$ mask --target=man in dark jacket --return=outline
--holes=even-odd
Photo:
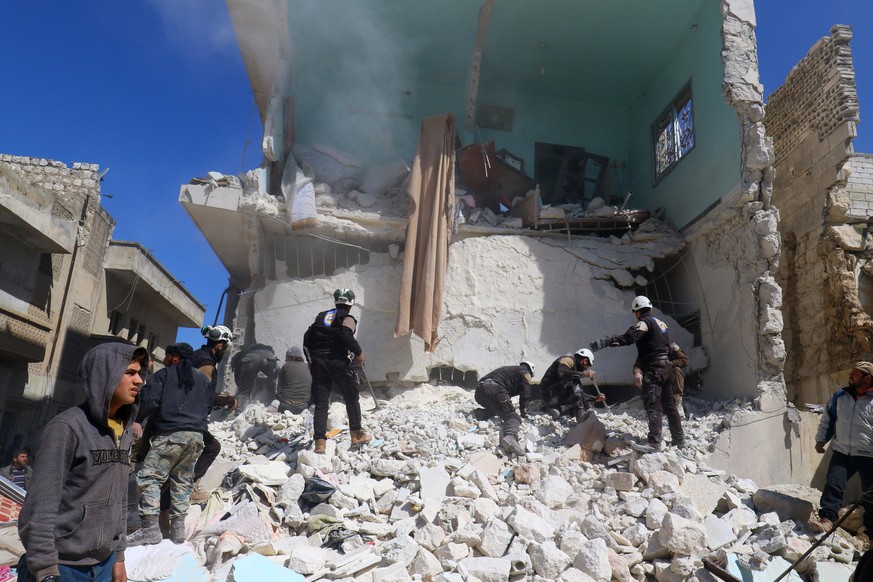
[[[22,448],[15,451],[10,465],[0,469],[0,477],[3,477],[23,489],[27,491],[32,474],[32,469],[28,464],[29,454],[27,450]]]
[[[231,360],[231,367],[237,387],[237,394],[245,403],[247,398],[251,401],[267,404],[271,402],[276,395],[276,384],[279,373],[278,360],[272,346],[258,343],[246,347],[235,354]]]
[[[151,440],[151,447],[137,476],[137,488],[140,495],[139,508],[143,527],[129,537],[129,545],[160,543],[162,539],[158,518],[160,511],[161,487],[169,480],[171,535],[174,542],[181,543],[186,540],[184,519],[189,507],[189,498],[193,484],[194,467],[203,449],[203,436],[207,429],[207,417],[213,405],[214,392],[206,376],[192,366],[193,349],[187,342],[173,345],[174,351],[179,354],[178,363],[157,372],[143,388],[137,421],[141,422],[147,419],[154,435]]]
[[[362,420],[358,387],[351,363],[362,365],[365,360],[364,353],[354,335],[358,322],[349,312],[355,301],[355,293],[348,289],[337,289],[334,293],[335,308],[319,314],[304,336],[304,346],[309,350],[312,360],[312,401],[315,405],[314,420],[314,452],[324,454],[326,445],[327,419],[331,389],[334,384],[338,387],[346,404],[352,445],[358,446],[370,441],[372,437],[363,431],[361,425]]]
[[[550,366],[545,373],[540,383],[541,395],[541,400],[544,406],[551,408],[553,417],[558,417],[564,414],[569,414],[581,422],[586,410],[590,409],[595,402],[601,402],[606,399],[601,395],[593,396],[584,391],[581,382],[584,378],[594,379],[596,374],[593,368],[594,358],[593,353],[588,348],[582,348],[573,354],[559,357]]]
[[[648,420],[648,432],[647,445],[639,448],[643,452],[652,452],[661,450],[661,440],[663,416],[667,415],[673,446],[684,447],[684,433],[673,390],[674,366],[670,359],[671,345],[667,325],[652,315],[652,304],[646,296],[637,296],[633,301],[631,307],[638,322],[624,334],[596,342],[592,345],[598,347],[616,347],[636,344],[638,352],[635,375],[635,384],[642,389],[642,397]]]
[[[521,418],[527,416],[527,410],[530,399],[530,381],[534,374],[534,364],[524,361],[516,366],[507,366],[501,367],[487,374],[478,382],[475,393],[475,399],[483,408],[474,411],[474,415],[480,420],[496,415],[502,419],[504,436],[501,440],[501,445],[509,454],[524,455],[525,451],[518,441],[518,433],[521,423]],[[519,396],[519,410],[522,415],[517,414],[510,399],[515,396]]]
[[[113,582],[127,580],[124,559],[126,545],[126,505],[131,437],[129,428],[137,414],[137,398],[149,357],[145,348],[119,343],[107,343],[94,348],[85,355],[78,369],[79,384],[87,401],[58,415],[44,427],[38,446],[32,484],[19,517],[19,533],[26,552],[19,564],[19,580],[24,582],[52,580],[77,580],[84,576],[91,580],[105,580],[109,571]]]

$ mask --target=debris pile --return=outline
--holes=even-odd
[[[187,559],[177,561],[189,580],[416,580],[453,582],[519,580],[616,581],[716,580],[704,567],[704,560],[744,580],[773,580],[818,539],[805,528],[814,506],[799,486],[758,489],[754,482],[707,468],[703,458],[731,412],[748,407],[741,402],[715,403],[687,399],[686,449],[639,455],[627,445],[646,434],[645,416],[638,398],[591,415],[580,424],[532,410],[518,437],[528,454],[509,458],[499,447],[500,419],[475,421],[472,392],[456,387],[422,385],[413,389],[391,388],[379,408],[365,411],[365,425],[375,438],[369,446],[351,451],[342,402],[333,403],[328,420],[333,433],[324,456],[306,449],[308,417],[253,404],[237,417],[212,423],[210,431],[223,443],[221,460],[232,465],[204,508],[191,506]],[[828,538],[784,580],[841,579],[837,568],[850,572],[857,555],[851,536]],[[139,564],[169,564],[166,553],[176,547],[165,540],[161,545],[129,550],[129,577],[134,581]]]

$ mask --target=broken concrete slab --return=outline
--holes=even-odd
[[[821,495],[820,491],[812,487],[790,484],[775,485],[757,490],[752,497],[757,511],[761,513],[776,512],[781,520],[792,520],[798,523],[807,523],[817,508]]]

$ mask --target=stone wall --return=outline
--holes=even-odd
[[[759,82],[754,6],[752,0],[722,0],[724,73],[723,92],[725,99],[737,112],[742,135],[741,180],[738,193],[722,201],[722,212],[709,220],[710,224],[700,228],[700,236],[691,242],[698,247],[698,256],[708,256],[731,265],[735,278],[723,280],[733,297],[725,298],[726,288],[718,281],[703,282],[702,294],[708,303],[723,300],[731,308],[721,312],[722,318],[717,329],[730,324],[728,314],[735,313],[737,325],[748,325],[748,317],[752,318],[751,330],[737,336],[735,349],[745,353],[747,359],[736,362],[753,361],[759,407],[767,409],[785,402],[785,388],[782,374],[785,352],[782,336],[782,292],[771,274],[778,268],[780,255],[779,212],[771,206],[772,185],[774,176],[772,143],[764,126],[763,90]]]
[[[858,276],[867,263],[862,237],[849,223],[850,200],[846,188],[848,175],[846,165],[853,153],[851,142],[856,134],[858,107],[850,47],[851,31],[850,27],[837,25],[832,28],[830,36],[820,39],[788,76],[785,83],[771,95],[767,106],[766,129],[773,138],[777,164],[772,203],[781,210],[784,253],[777,279],[784,290],[785,337],[787,346],[786,373],[790,399],[799,404],[824,401],[835,385],[830,375],[846,371],[853,361],[871,352],[870,340],[873,323],[860,302]]]
[[[873,215],[873,154],[862,154],[854,154],[848,161],[847,166],[849,173],[849,177],[845,188],[850,200],[850,206],[848,214],[849,218],[852,222],[859,221],[865,221]]]

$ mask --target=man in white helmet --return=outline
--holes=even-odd
[[[667,324],[652,315],[652,303],[646,296],[637,296],[632,302],[631,308],[637,320],[636,324],[627,330],[624,334],[593,343],[597,348],[627,346],[635,343],[639,352],[635,368],[635,383],[642,388],[642,397],[649,423],[646,451],[657,451],[661,449],[663,415],[667,417],[673,444],[678,447],[684,446],[684,434],[680,416],[673,393],[674,366],[670,359],[672,341],[669,337]]]
[[[592,351],[586,348],[582,348],[571,355],[565,355],[558,358],[554,361],[544,374],[540,383],[541,395],[541,400],[544,406],[555,410],[554,416],[559,416],[566,413],[581,421],[586,411],[590,409],[595,402],[602,402],[606,399],[601,395],[593,396],[584,392],[581,383],[582,378],[593,379],[596,374],[593,368],[594,357]]]
[[[527,410],[530,399],[530,382],[534,374],[534,366],[531,362],[523,361],[519,365],[501,367],[487,374],[478,382],[475,393],[475,399],[483,408],[474,410],[474,416],[481,421],[497,414],[502,419],[504,435],[500,443],[506,452],[517,455],[524,455],[525,451],[518,441],[518,433],[521,423],[521,417],[527,417]],[[519,395],[519,409],[521,416],[515,411],[510,398]]]
[[[354,336],[358,322],[349,312],[355,301],[355,293],[349,289],[337,289],[334,293],[335,308],[320,313],[304,335],[304,347],[310,351],[312,379],[311,401],[315,406],[313,423],[314,435],[314,452],[324,454],[326,445],[327,420],[331,390],[335,384],[340,391],[346,404],[352,446],[358,446],[370,441],[372,437],[362,429],[362,418],[359,400],[359,391],[352,363],[360,365],[365,361],[363,350]]]

